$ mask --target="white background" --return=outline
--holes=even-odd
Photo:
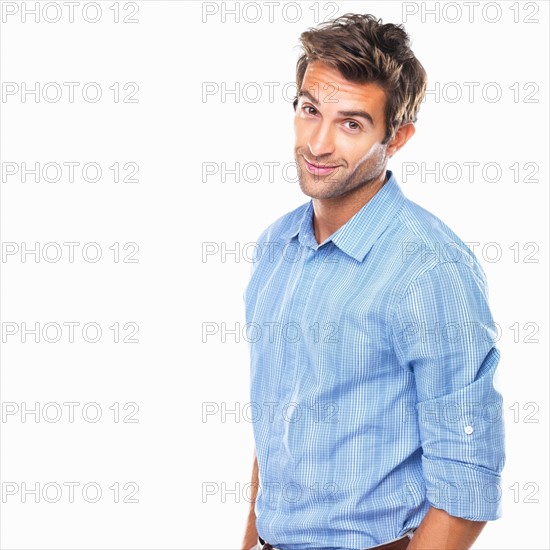
[[[30,13],[24,23],[21,13],[36,3],[2,3],[0,75],[4,85],[1,108],[2,206],[2,396],[4,414],[1,433],[2,516],[1,549],[239,549],[246,513],[253,444],[248,412],[248,352],[246,339],[222,330],[245,326],[242,297],[251,265],[249,244],[276,218],[307,200],[295,182],[285,181],[282,166],[293,162],[292,86],[300,32],[335,14],[371,12],[389,22],[406,24],[416,54],[428,72],[430,93],[421,109],[416,135],[390,163],[406,195],[443,219],[464,241],[473,243],[487,275],[493,313],[502,330],[498,385],[504,396],[508,458],[503,477],[503,519],[487,526],[474,547],[478,549],[548,549],[548,534],[548,2],[418,2],[276,2],[271,9],[263,2],[240,3],[237,16],[224,12],[236,3],[165,1],[131,3],[103,1],[97,23],[95,6],[76,5],[72,24],[67,6],[52,1],[45,16],[38,23]],[[57,183],[9,174],[12,167],[78,161],[74,183],[65,171]],[[24,102],[20,88],[36,84],[57,83],[64,93],[58,101],[29,95]],[[36,244],[57,243],[63,253],[57,262],[20,253]],[[112,164],[138,163],[137,182],[113,182]],[[114,343],[113,323],[119,322],[121,339],[131,333],[126,323],[136,323],[138,343]],[[100,164],[103,177],[95,183],[83,180],[81,166],[90,162]],[[103,333],[97,344],[84,341],[81,328],[86,322],[100,325]],[[22,343],[22,327],[53,323],[37,344],[32,334]],[[103,254],[97,263],[82,258],[83,244],[97,242]],[[90,82],[99,84],[103,97],[94,103],[82,97],[82,88]],[[71,344],[67,326],[55,343],[55,327],[71,321],[79,324]],[[123,262],[125,242],[140,246],[133,263]],[[80,242],[72,263],[65,242]],[[37,484],[41,493],[23,498],[21,491]],[[240,162],[240,178],[222,172],[222,164],[231,170]],[[140,89],[132,98],[123,86],[134,81]],[[137,485],[136,503],[121,502]],[[114,22],[115,11],[138,22]],[[66,82],[78,82],[71,103]],[[78,402],[73,423],[66,402]],[[119,82],[121,94],[117,103],[110,87]],[[120,483],[120,502],[115,502],[112,484]],[[113,243],[120,243],[120,261],[114,262]],[[38,416],[20,414],[39,403]],[[79,483],[71,500],[66,482]],[[114,421],[113,403],[120,403],[120,420]],[[219,172],[203,176],[204,162]],[[96,486],[102,489],[101,499],[91,504]],[[277,163],[271,182],[266,163]],[[202,337],[205,325],[219,332]],[[241,91],[223,96],[222,86]],[[102,417],[92,422],[99,405]]]

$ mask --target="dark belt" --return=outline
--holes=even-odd
[[[409,545],[411,539],[409,535],[404,535],[404,536],[394,541],[373,547],[371,547],[367,550],[406,550]],[[277,548],[266,542],[259,536],[260,550],[274,550]]]

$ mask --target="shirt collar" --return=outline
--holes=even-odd
[[[405,198],[392,172],[388,169],[386,182],[382,187],[358,212],[321,244],[316,241],[313,228],[313,203],[311,199],[306,205],[302,216],[297,219],[294,226],[287,235],[287,242],[297,236],[300,243],[315,250],[331,241],[342,251],[361,263],[373,245],[394,218],[396,213],[400,209]]]

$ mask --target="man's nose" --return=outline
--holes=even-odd
[[[320,157],[329,155],[334,152],[334,141],[331,128],[328,124],[319,124],[313,131],[308,142],[308,146],[311,153],[314,157]]]

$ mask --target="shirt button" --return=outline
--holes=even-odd
[[[465,426],[464,429],[465,433],[469,435],[473,433],[474,430],[472,426]]]

